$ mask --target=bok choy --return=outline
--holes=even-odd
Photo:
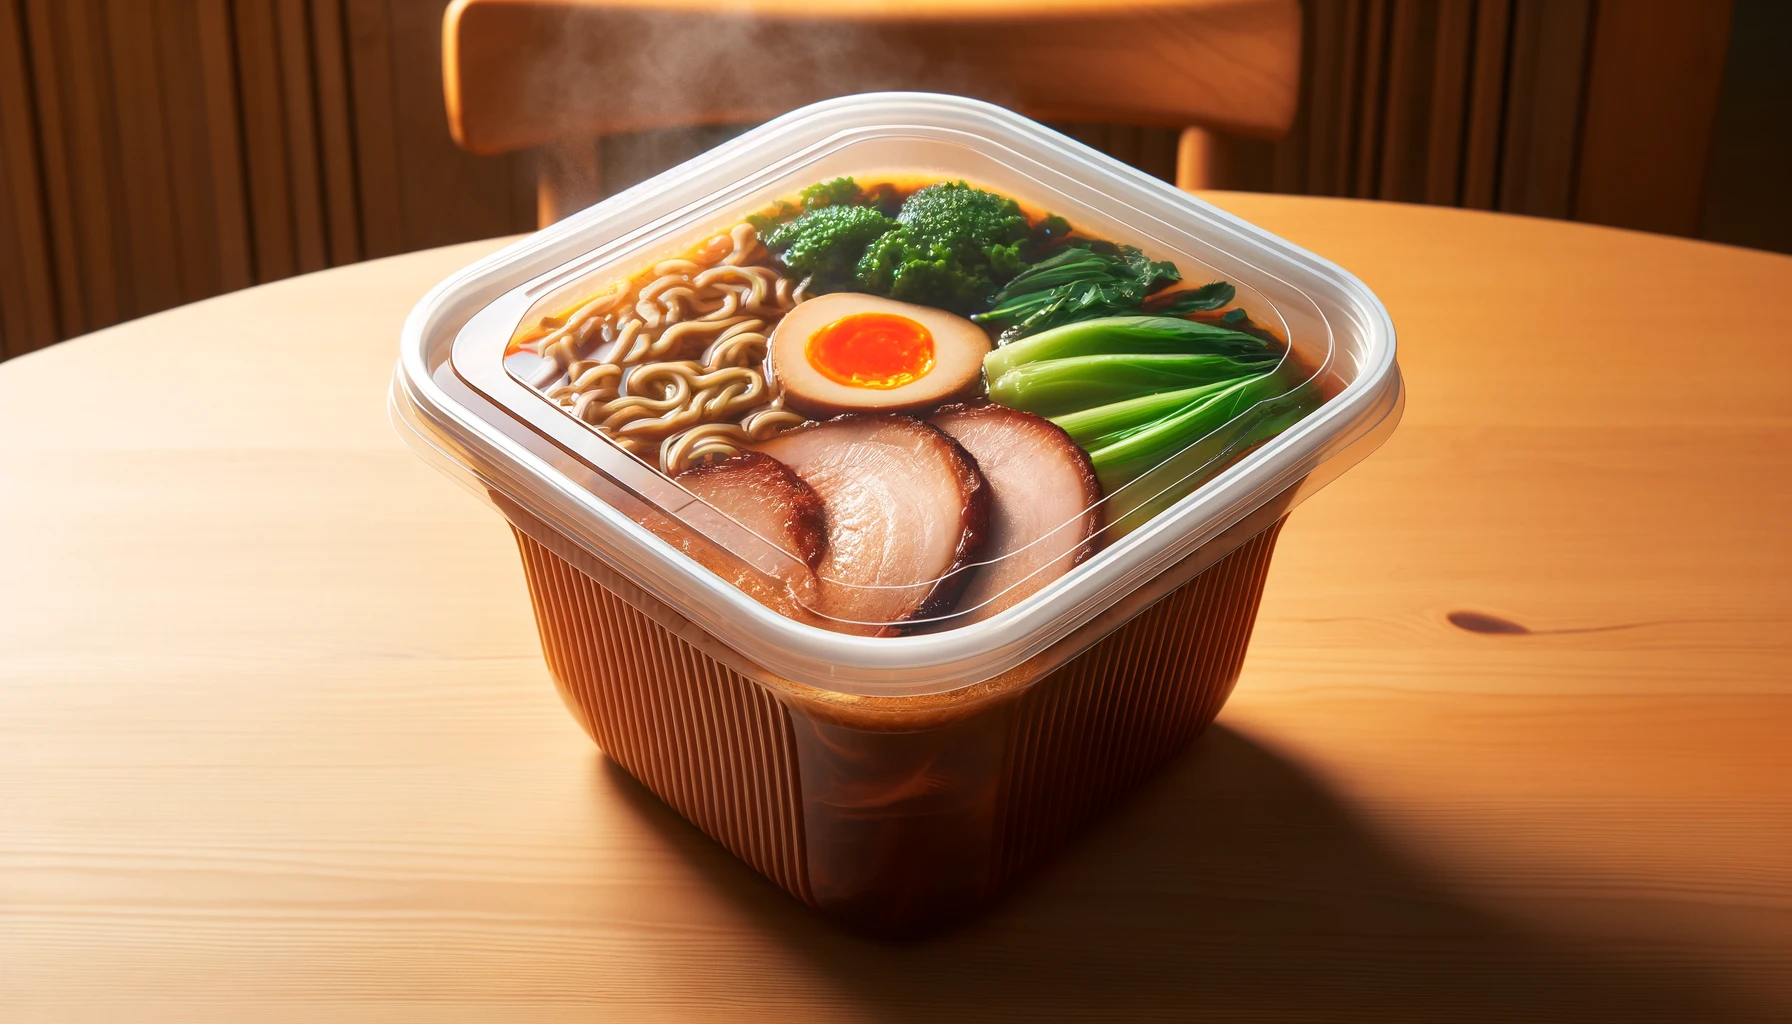
[[[1039,332],[996,349],[984,359],[991,400],[1050,418],[1088,453],[1105,492],[1113,499],[1119,490],[1149,474],[1152,478],[1133,490],[1134,503],[1162,507],[1159,500],[1174,490],[1173,502],[1193,486],[1179,486],[1238,448],[1273,436],[1317,406],[1313,388],[1302,386],[1304,376],[1284,365],[1284,350],[1259,336],[1226,326],[1164,316],[1136,315],[1083,320]],[[1116,521],[1143,522],[1127,508],[1115,508]]]

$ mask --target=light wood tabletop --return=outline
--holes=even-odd
[[[1218,723],[1151,785],[988,915],[936,940],[887,945],[842,934],[740,864],[606,763],[561,706],[543,666],[513,540],[496,516],[402,447],[384,406],[400,321],[429,285],[499,243],[469,244],[304,276],[150,317],[0,364],[0,1020],[42,1021],[1366,1019],[1792,1020],[1792,350],[1792,258],[1606,229],[1436,208],[1228,194],[1215,200],[1360,274],[1392,309],[1411,395],[1403,423],[1384,449],[1296,511],[1282,538],[1243,678]]]

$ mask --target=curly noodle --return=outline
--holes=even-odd
[[[661,261],[647,275],[618,285],[584,303],[535,343],[543,364],[530,384],[617,444],[674,475],[698,463],[737,454],[742,446],[769,438],[803,422],[805,417],[784,408],[781,390],[767,380],[763,369],[771,327],[805,297],[803,284],[791,282],[770,265],[754,226],[744,223],[707,240],[688,257]]]

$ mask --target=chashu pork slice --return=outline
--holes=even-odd
[[[989,536],[978,557],[980,563],[967,583],[951,625],[962,625],[991,617],[1043,588],[1094,553],[1104,521],[1099,484],[1087,454],[1058,426],[1039,416],[994,404],[952,406],[938,411],[929,421],[956,439],[973,456],[988,482],[993,500]]]
[[[825,514],[821,499],[809,485],[775,458],[756,452],[747,452],[723,460],[701,464],[678,475],[674,480],[739,526],[790,556],[783,559],[729,536],[726,528],[714,523],[707,531],[709,538],[787,586],[798,602],[809,603],[816,599],[815,571],[826,550]]]
[[[984,537],[989,511],[989,491],[975,463],[954,440],[936,428],[909,416],[852,414],[797,428],[755,446],[786,465],[819,494],[825,513],[827,548],[817,568],[819,587],[816,609],[839,631],[885,636],[902,632],[902,624],[950,606],[968,574],[957,571],[973,559]]]

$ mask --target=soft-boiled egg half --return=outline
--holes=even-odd
[[[783,387],[787,407],[819,419],[846,412],[906,412],[931,408],[974,391],[991,344],[985,332],[971,321],[943,310],[857,293],[833,293],[802,302],[781,320],[770,339],[771,374]]]

